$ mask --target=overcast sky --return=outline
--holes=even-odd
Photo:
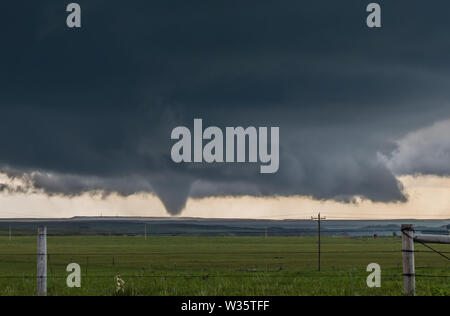
[[[139,194],[151,198],[153,193],[162,201],[167,212],[174,215],[182,213],[190,196],[203,205],[201,216],[227,216],[226,200],[240,201],[238,216],[262,216],[256,208],[250,211],[241,196],[255,197],[267,217],[285,207],[269,203],[279,197],[290,203],[308,200],[359,214],[391,207],[401,216],[450,216],[450,209],[439,204],[439,215],[410,204],[417,199],[411,186],[419,186],[432,176],[436,190],[429,198],[430,204],[448,188],[446,177],[450,176],[450,48],[449,1],[379,1],[382,7],[382,29],[368,29],[365,23],[367,1],[264,1],[195,1],[78,1],[82,8],[82,29],[71,30],[66,27],[65,2],[43,1],[4,1],[0,6],[0,36],[2,43],[0,53],[0,147],[1,199],[10,208],[48,215],[49,203],[26,204],[38,195],[61,199],[69,210],[74,199],[94,199],[91,194],[113,194],[105,208],[116,209],[119,198],[125,205]],[[258,165],[177,165],[170,160],[171,129],[183,125],[192,128],[193,118],[202,118],[205,126],[280,126],[280,168],[278,174],[260,175]],[[163,207],[154,213],[149,201],[148,216],[165,212]],[[139,202],[140,215],[145,215],[146,200]],[[189,202],[184,215],[197,212]],[[418,176],[411,185],[411,175]]]

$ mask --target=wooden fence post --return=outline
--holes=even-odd
[[[403,268],[404,294],[410,296],[415,296],[415,269],[414,246],[414,225],[406,224],[408,225],[402,225],[401,229],[402,231],[402,246]]]
[[[37,296],[47,296],[47,227],[39,227],[38,230],[37,258]]]

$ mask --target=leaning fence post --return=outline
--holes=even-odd
[[[37,258],[37,296],[47,296],[47,227],[39,227],[38,230]]]
[[[409,224],[405,224],[401,226],[402,234],[402,246],[403,268],[404,294],[410,296],[415,296],[415,270],[414,247],[414,225]]]

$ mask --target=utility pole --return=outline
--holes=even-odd
[[[144,224],[145,230],[145,240],[147,240],[147,224]]]
[[[321,217],[320,211],[317,218],[313,217],[310,218],[314,221],[318,221],[318,270],[320,273],[321,269],[321,220],[326,220],[326,217]]]
[[[9,241],[12,241],[12,232],[11,225],[9,225]]]

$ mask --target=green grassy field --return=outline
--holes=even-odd
[[[246,295],[250,296],[281,295],[402,295],[401,240],[397,238],[366,239],[362,238],[324,237],[322,245],[322,272],[317,272],[317,239],[310,237],[281,237],[277,238],[241,237],[150,237],[146,240],[142,237],[48,237],[49,266],[48,295],[116,295],[114,276],[119,273],[126,282],[126,295]],[[0,237],[0,295],[35,295],[36,291],[36,237],[16,237],[11,241],[6,237]],[[416,253],[417,274],[434,276],[450,274],[450,263],[435,253]],[[417,282],[417,295],[450,295],[450,278],[418,277]],[[66,266],[73,261],[82,267],[82,287],[78,289],[66,288]],[[379,263],[382,269],[382,288],[369,289],[366,284],[367,273],[366,268],[369,263]],[[437,249],[449,251],[448,245],[437,245]],[[423,246],[417,245],[417,250],[427,250]]]

